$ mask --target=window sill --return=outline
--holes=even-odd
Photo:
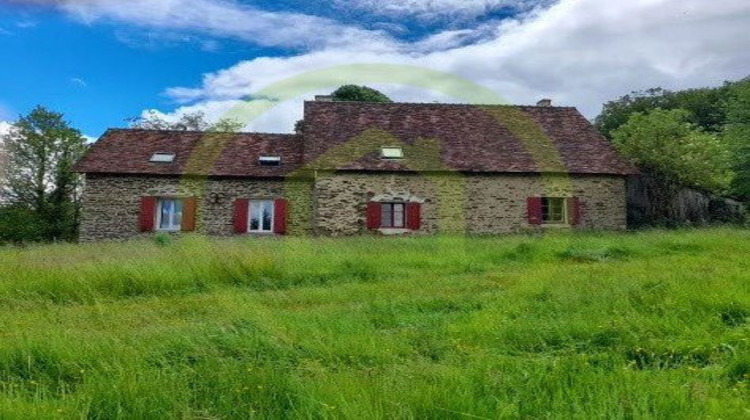
[[[404,228],[380,228],[376,230],[385,235],[396,235],[414,232],[415,231],[410,229]]]

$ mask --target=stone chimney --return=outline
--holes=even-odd
[[[331,102],[333,101],[333,97],[330,95],[315,95],[314,100],[318,102]]]
[[[548,107],[552,106],[552,100],[550,99],[545,98],[543,99],[542,99],[537,102],[537,106],[542,107]]]

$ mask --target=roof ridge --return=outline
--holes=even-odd
[[[386,106],[401,105],[429,106],[444,107],[498,107],[521,108],[564,109],[578,109],[574,106],[565,106],[551,105],[547,106],[512,104],[499,104],[481,103],[477,104],[467,103],[454,103],[432,102],[385,102],[363,101],[325,101],[305,100],[304,103],[329,104],[370,104]]]
[[[231,134],[238,135],[242,134],[249,135],[259,135],[278,136],[293,137],[300,136],[300,134],[292,133],[283,133],[261,132],[246,131],[236,132],[207,131],[195,130],[158,129],[133,128],[108,128],[105,132],[114,131],[140,131],[160,133],[191,133],[214,134]]]

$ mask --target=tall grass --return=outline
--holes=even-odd
[[[0,249],[0,418],[595,418],[747,418],[750,414],[750,325],[750,232],[742,230],[714,229],[689,231],[470,238],[454,237],[309,239],[304,238],[219,240],[188,236],[172,243],[143,242]]]

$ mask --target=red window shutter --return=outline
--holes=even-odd
[[[528,223],[531,225],[542,225],[542,197],[528,197],[527,200],[527,205]]]
[[[420,203],[409,202],[406,207],[407,213],[407,228],[413,230],[419,230],[421,226],[421,207]]]
[[[234,206],[234,225],[235,233],[247,233],[248,229],[249,204],[249,200],[243,199],[236,199]]]
[[[287,226],[287,208],[288,210],[287,200],[283,199],[276,199],[274,203],[274,233],[279,234],[285,234]]]
[[[181,223],[181,230],[187,232],[191,232],[195,230],[196,225],[196,221],[197,201],[196,197],[188,197],[183,200],[183,211]]]
[[[381,207],[380,203],[376,202],[368,202],[367,205],[366,215],[367,223],[367,228],[371,230],[377,229],[381,227]]]
[[[143,232],[150,232],[154,230],[155,220],[155,215],[157,204],[157,197],[142,197],[140,207],[139,223],[140,231]]]
[[[572,197],[567,200],[568,214],[568,220],[571,225],[579,225],[581,222],[581,214],[582,216],[581,207],[581,201],[579,197]]]

